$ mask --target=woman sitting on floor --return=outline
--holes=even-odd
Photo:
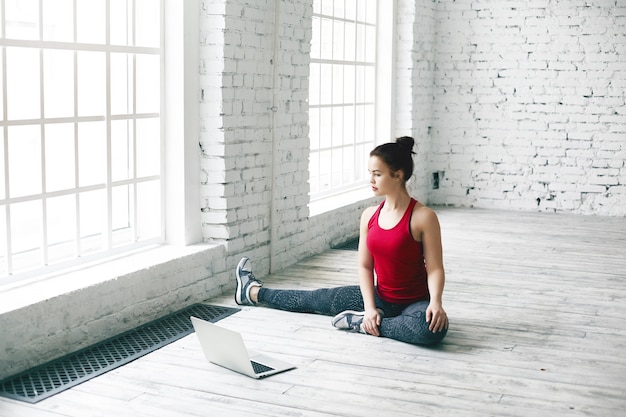
[[[440,226],[435,212],[414,199],[408,193],[406,183],[413,173],[413,138],[403,137],[394,142],[381,145],[371,151],[368,166],[373,195],[386,197],[379,205],[365,209],[360,219],[360,239],[358,249],[358,273],[359,285],[311,290],[282,290],[265,288],[260,280],[256,279],[247,265],[248,258],[241,259],[235,272],[237,282],[235,300],[239,305],[261,305],[288,311],[333,315],[332,324],[336,328],[389,338],[413,344],[428,345],[438,343],[447,334],[448,318],[441,302],[445,278],[443,265]]]

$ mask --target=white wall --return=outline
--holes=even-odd
[[[626,1],[493,1],[458,0],[437,2],[433,132],[430,159],[430,171],[446,171],[440,189],[429,194],[431,203],[481,207],[622,216],[626,215],[626,40]]]

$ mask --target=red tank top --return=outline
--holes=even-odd
[[[410,230],[410,221],[413,209],[417,201],[413,198],[402,218],[397,225],[390,229],[382,229],[378,223],[379,214],[386,201],[383,201],[369,221],[368,225],[367,246],[374,261],[374,269],[377,279],[377,292],[380,298],[388,302],[399,304],[406,304],[429,299],[429,295],[427,283],[427,274],[423,252],[422,243],[414,240]]]

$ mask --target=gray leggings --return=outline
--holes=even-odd
[[[344,287],[327,288],[312,290],[285,290],[261,288],[258,295],[258,302],[264,306],[293,312],[314,313],[334,316],[342,311],[349,310],[364,311],[364,306],[362,296],[359,286],[342,286]],[[425,345],[431,345],[440,342],[446,334],[447,330],[435,333],[431,332],[425,318],[425,314],[429,301],[421,301],[406,305],[393,304],[383,301],[376,295],[376,306],[384,312],[384,317],[379,328],[381,336],[412,344]]]

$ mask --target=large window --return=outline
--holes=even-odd
[[[104,255],[161,240],[163,235],[162,206],[162,148],[160,115],[161,77],[161,2],[157,0],[0,0],[0,198],[0,283],[9,276],[36,271],[78,259]]]
[[[376,92],[377,0],[314,0],[311,58],[309,110],[311,148],[310,153],[310,188],[312,198],[318,198],[342,192],[365,182],[367,174],[366,164],[368,152],[374,147],[376,131]]]

